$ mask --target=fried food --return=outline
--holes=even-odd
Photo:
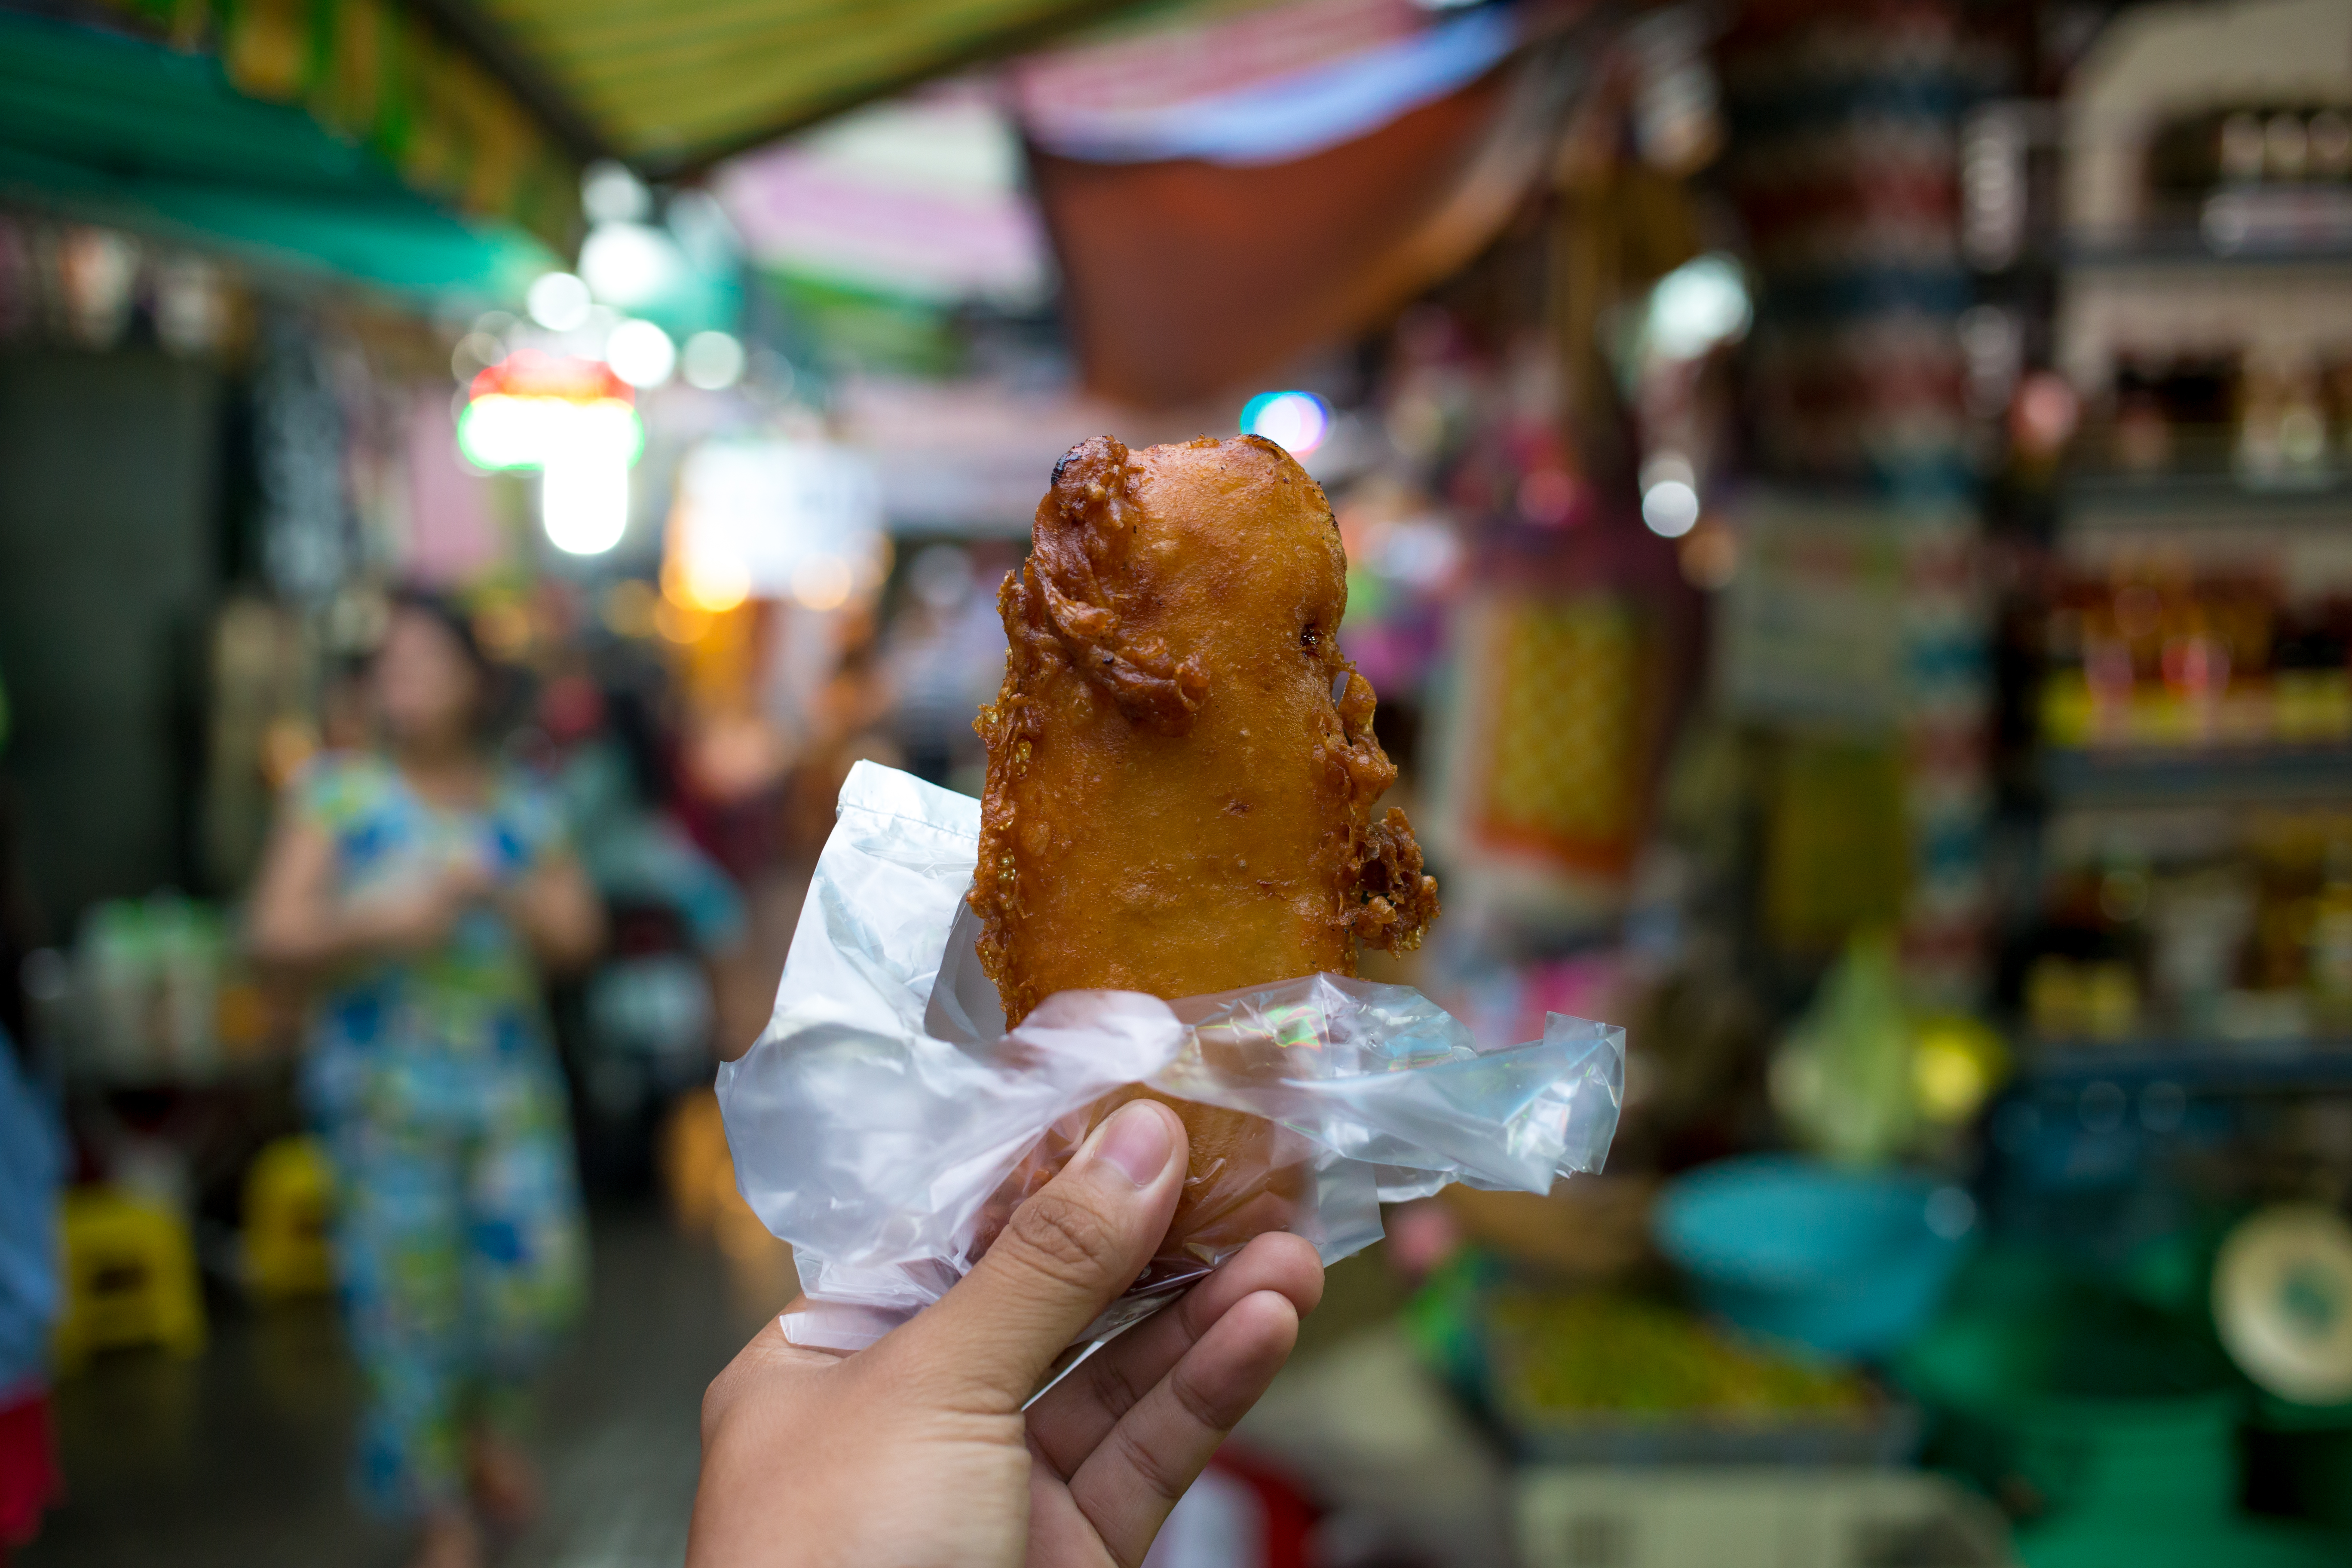
[[[1354,974],[1359,942],[1393,951],[1414,948],[1438,909],[1435,887],[1402,811],[1372,812],[1397,773],[1371,732],[1375,694],[1337,646],[1346,598],[1346,555],[1322,489],[1280,447],[1254,436],[1129,450],[1107,436],[1084,442],[1064,456],[1035,516],[1033,555],[999,593],[1010,651],[1002,691],[975,724],[989,752],[979,861],[970,903],[984,926],[978,951],[1014,1025],[1045,996],[1068,988],[1118,988],[1177,999],[1324,972]],[[1192,1165],[1178,1234],[1246,1210],[1265,1219],[1265,1198],[1284,1194],[1248,1173],[1269,1166],[1274,1128],[1241,1113],[1179,1103],[1191,1135]]]

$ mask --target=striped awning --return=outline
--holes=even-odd
[[[610,151],[656,175],[691,170],[862,102],[964,65],[1024,49],[1100,17],[1136,8],[1132,0],[441,0],[442,5],[474,4],[553,91],[572,105]]]
[[[216,55],[236,89],[261,100],[304,106],[331,132],[378,153],[415,191],[475,216],[512,220],[564,249],[576,236],[577,173],[592,159],[614,157],[656,179],[697,174],[716,160],[943,72],[1022,50],[1106,18],[1251,8],[1268,0],[106,0],[127,23],[188,50]]]

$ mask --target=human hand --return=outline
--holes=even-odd
[[[477,862],[464,859],[446,865],[408,889],[371,899],[354,908],[350,917],[359,945],[402,956],[429,952],[445,943],[467,909],[490,897],[494,885],[488,872]]]
[[[1171,1509],[1288,1357],[1301,1316],[1319,1300],[1323,1276],[1312,1246],[1290,1234],[1264,1234],[1177,1302],[1100,1350],[1025,1413],[1020,1407],[1054,1358],[1139,1275],[1168,1228],[1187,1165],[1184,1127],[1169,1108],[1146,1099],[1127,1104],[1097,1128],[1064,1171],[1020,1207],[984,1258],[940,1302],[865,1351],[846,1357],[789,1344],[772,1320],[711,1385],[703,1405],[703,1463],[688,1552],[688,1568],[949,1568],[1138,1564]]]
[[[602,902],[575,858],[566,854],[546,858],[499,886],[485,885],[490,902],[524,937],[542,963],[557,972],[584,969],[601,952],[607,933]]]

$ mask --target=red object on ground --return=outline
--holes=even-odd
[[[1211,1464],[1250,1486],[1264,1510],[1265,1534],[1263,1542],[1265,1568],[1309,1568],[1309,1542],[1319,1511],[1298,1483],[1278,1465],[1231,1443],[1218,1450]]]
[[[31,1542],[44,1512],[63,1498],[63,1478],[57,1462],[53,1421],[46,1389],[0,1405],[0,1560],[9,1549]]]

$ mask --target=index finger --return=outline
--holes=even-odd
[[[1323,1269],[1312,1244],[1293,1234],[1272,1232],[1261,1235],[1168,1308],[1099,1351],[1040,1398],[1029,1412],[1030,1431],[1041,1454],[1065,1479],[1075,1473],[1118,1421],[1235,1305],[1258,1291],[1271,1291],[1286,1298],[1300,1319],[1315,1310],[1323,1290]]]

